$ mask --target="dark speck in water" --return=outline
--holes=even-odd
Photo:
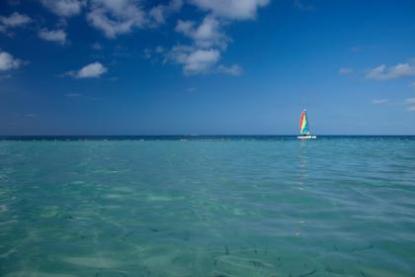
[[[303,277],[310,276],[317,272],[317,270],[315,269],[311,271],[310,272],[299,275],[299,277]]]

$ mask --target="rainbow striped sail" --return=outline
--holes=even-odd
[[[300,120],[300,134],[303,135],[309,135],[310,133],[309,125],[307,117],[306,110],[305,110],[301,113]]]

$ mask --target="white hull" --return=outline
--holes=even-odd
[[[310,135],[303,135],[301,136],[297,136],[297,139],[301,140],[305,140],[316,139],[317,137],[318,136]]]

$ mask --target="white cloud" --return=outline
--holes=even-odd
[[[222,25],[220,21],[211,15],[207,15],[199,25],[197,26],[194,21],[185,21],[179,20],[176,26],[175,31],[184,35],[192,40],[192,45],[188,46],[184,46],[182,45],[174,47],[168,54],[168,59],[173,61],[183,66],[183,71],[186,75],[203,74],[211,72],[214,72],[214,68],[221,57],[221,53],[227,46],[229,40],[225,34],[220,29]]]
[[[150,17],[154,19],[157,24],[161,24],[165,22],[165,6],[163,5],[159,5],[157,6],[152,8],[149,12]]]
[[[98,78],[103,74],[107,72],[107,68],[100,63],[99,62],[95,62],[85,66],[79,70],[77,71],[70,71],[65,74],[76,78]]]
[[[387,80],[396,79],[401,77],[414,76],[415,74],[415,65],[408,63],[401,63],[394,66],[387,67],[387,66],[383,64],[376,67],[372,69],[367,73],[366,78],[370,79],[379,80]]]
[[[211,11],[214,15],[229,19],[239,20],[252,19],[256,17],[257,9],[266,6],[270,1],[268,0],[191,0],[191,3],[204,10]]]
[[[407,107],[408,111],[410,111],[415,112],[415,98],[409,98],[405,100],[405,103]]]
[[[4,16],[0,16],[0,23],[5,26],[8,27],[18,27],[24,25],[25,25],[31,22],[31,18],[26,15],[18,13],[19,12],[14,12],[14,13],[7,17]]]
[[[41,3],[52,12],[56,14],[57,15],[65,17],[70,17],[76,15],[77,15],[81,12],[82,8],[85,4],[85,1],[81,0],[41,0]]]
[[[4,51],[0,51],[0,71],[6,71],[14,69],[18,69],[22,64],[22,61],[13,57],[12,55]]]
[[[83,67],[77,74],[78,78],[94,78],[99,77],[103,74],[107,72],[107,68],[102,65],[102,64],[98,62],[93,62],[95,63],[92,63]]]
[[[158,5],[150,9],[149,13],[149,17],[154,20],[156,24],[161,24],[165,22],[167,16],[174,12],[176,12],[180,10],[183,4],[183,0],[171,0],[169,4],[165,5]]]
[[[220,31],[221,25],[220,21],[213,17],[208,15],[203,20],[199,26],[195,27],[195,23],[192,21],[185,21],[179,20],[176,26],[175,30],[180,33],[181,33],[190,38],[194,41],[196,45],[203,48],[218,47],[222,48],[226,48],[227,44],[229,40],[225,34]]]
[[[32,19],[26,15],[15,12],[8,16],[0,16],[0,32],[6,32],[10,28],[22,27],[22,26],[26,25],[32,21]]]
[[[194,47],[186,46],[175,46],[168,55],[168,59],[176,63],[183,65],[183,72],[187,75],[191,75],[204,73],[208,73],[212,68],[216,64],[220,58],[220,51],[215,49],[199,49]]]
[[[159,4],[145,11],[143,1],[135,0],[90,0],[90,10],[87,16],[88,22],[94,27],[104,32],[105,36],[109,38],[116,38],[118,35],[130,33],[135,28],[154,27],[164,23],[167,17],[171,14],[180,10],[183,4],[183,0],[172,0],[167,4]]]
[[[192,52],[187,56],[185,66],[184,68],[185,72],[190,73],[195,73],[204,72],[207,70],[214,64],[218,61],[220,57],[220,53],[218,50],[212,49],[206,50],[198,49],[193,52]]]
[[[131,32],[136,27],[143,27],[146,22],[145,13],[136,4],[137,1],[131,0],[92,0],[91,9],[87,16],[89,23],[96,28],[104,32],[105,35],[109,38],[114,38],[118,35]]]
[[[191,35],[194,31],[194,22],[192,21],[187,21],[179,20],[177,23],[175,30],[177,32],[184,34],[188,36],[192,36]]]
[[[213,72],[227,74],[235,76],[242,74],[242,69],[239,65],[227,66],[221,65],[217,68],[217,64],[222,54],[226,49],[231,40],[222,29],[233,20],[242,20],[255,19],[258,9],[267,5],[271,1],[267,0],[189,0],[189,2],[202,10],[209,12],[199,25],[193,21],[178,20],[175,30],[192,40],[191,46],[176,46],[168,53],[168,59],[183,65],[183,70],[185,74],[195,74]]]
[[[385,104],[389,102],[389,99],[374,99],[373,101],[372,99],[372,104],[376,105],[380,105]]]
[[[339,72],[338,70],[339,75],[348,75],[353,73],[353,69],[351,68],[350,68],[343,67],[339,69]]]
[[[64,30],[53,30],[43,29],[39,31],[38,36],[42,39],[44,40],[62,44],[65,44],[67,35]]]
[[[242,75],[243,71],[242,67],[238,65],[227,66],[221,65],[218,68],[218,72],[224,74],[235,76],[239,76]]]

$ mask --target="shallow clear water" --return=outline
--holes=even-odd
[[[228,139],[173,140],[0,141],[0,275],[5,276],[368,276],[415,276],[415,138],[329,138],[303,142],[292,139]]]

